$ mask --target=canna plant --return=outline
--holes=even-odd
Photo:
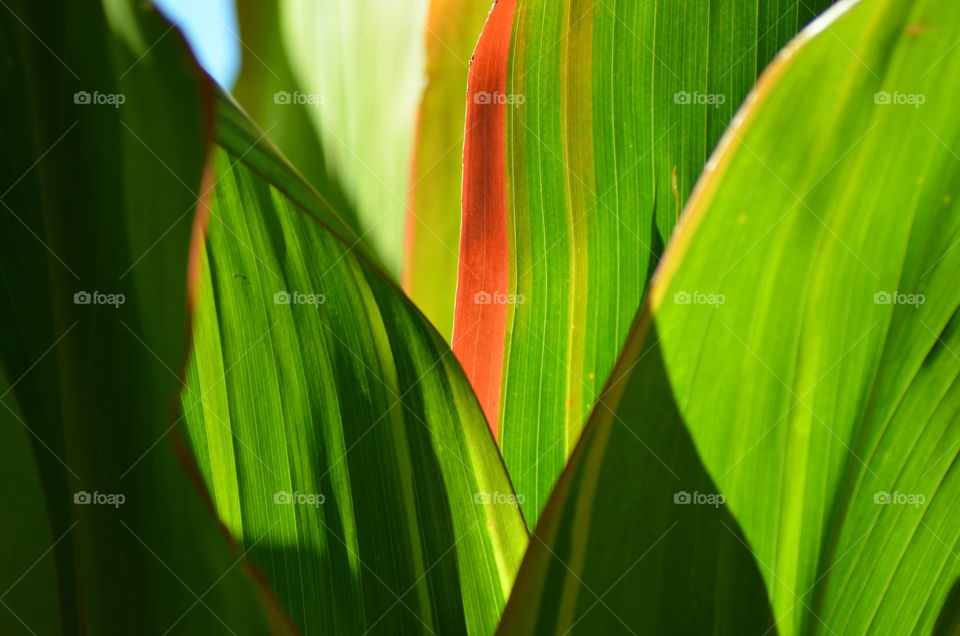
[[[493,5],[460,1],[238,2],[241,36],[253,55],[231,96],[205,75],[173,23],[147,4],[128,0],[5,0],[0,16],[2,115],[0,413],[3,494],[0,623],[3,634],[368,634],[960,634],[959,392],[960,144],[960,7],[949,0],[849,0],[836,3],[500,0]]]

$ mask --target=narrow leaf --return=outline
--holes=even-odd
[[[420,105],[407,216],[403,274],[403,288],[449,342],[453,326],[456,292],[460,233],[461,193],[466,106],[465,93],[472,56],[491,5],[488,0],[433,0],[430,4],[426,27],[427,82]]]
[[[507,305],[494,299],[505,298],[508,284],[504,182],[505,150],[501,142],[505,131],[506,106],[490,100],[490,96],[504,94],[511,31],[516,0],[503,0],[496,4],[491,12],[476,51],[470,72],[464,156],[465,171],[463,185],[463,218],[453,347],[471,382],[494,435],[498,433],[498,417]]]

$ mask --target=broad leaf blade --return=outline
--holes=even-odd
[[[487,265],[509,269],[508,288],[498,298],[507,308],[486,318],[499,322],[505,352],[491,342],[464,366],[486,370],[503,366],[499,404],[484,400],[485,411],[497,413],[503,452],[518,492],[526,496],[525,515],[534,523],[570,453],[623,344],[658,259],[697,176],[735,110],[775,51],[830,2],[782,3],[777,0],[702,2],[554,2],[528,0],[518,1],[505,92],[497,98],[506,103],[506,212],[507,262]],[[494,291],[470,285],[470,279],[461,277],[460,299]],[[462,244],[462,253],[483,252],[485,247]],[[471,237],[480,243],[501,241],[501,237]],[[482,170],[486,167],[468,161],[465,171]]]
[[[225,523],[249,550],[303,631],[349,633],[491,633],[495,628],[528,538],[502,463],[468,383],[448,347],[384,272],[353,246],[351,237],[331,231],[336,214],[289,196],[296,180],[252,134],[242,144],[233,126],[218,159],[218,179],[200,282],[200,297],[190,382],[183,406],[202,471]],[[221,117],[235,117],[227,103]]]
[[[702,181],[653,293],[653,306],[673,389],[703,459],[725,494],[762,566],[783,633],[863,633],[882,628],[896,633],[929,632],[960,564],[952,552],[960,537],[955,503],[960,486],[955,461],[960,435],[955,381],[960,371],[957,319],[958,215],[960,124],[955,115],[960,58],[953,46],[960,34],[960,9],[952,2],[875,0],[850,7],[844,15],[817,23],[773,65]],[[721,305],[703,305],[716,293]],[[757,482],[778,486],[759,490]]]
[[[239,553],[232,550],[196,484],[191,482],[169,439],[171,407],[178,393],[188,330],[186,282],[189,248],[209,137],[209,89],[179,36],[146,5],[116,0],[99,3],[12,2],[0,11],[0,44],[4,48],[2,173],[5,177],[0,214],[4,283],[0,303],[4,326],[0,350],[25,427],[30,433],[50,523],[61,607],[46,606],[48,615],[59,615],[66,633],[112,633],[185,631],[261,633],[268,629],[267,611]]]
[[[559,634],[756,634],[777,633],[763,580],[738,526],[719,496],[701,461],[673,401],[655,333],[646,342],[634,341],[625,356],[635,374],[629,383],[615,381],[595,411],[536,528],[498,632],[502,636]]]
[[[960,371],[957,285],[958,200],[960,127],[949,104],[956,102],[960,56],[951,48],[960,31],[960,17],[952,4],[933,0],[918,3],[879,0],[841,6],[799,36],[766,73],[708,167],[661,266],[648,313],[635,325],[625,352],[584,436],[585,447],[622,422],[665,458],[650,437],[660,424],[642,422],[674,395],[684,424],[706,469],[736,520],[762,574],[780,633],[930,633],[939,616],[951,615],[944,603],[957,576],[957,450],[960,445],[955,384]],[[628,460],[613,434],[595,453],[605,453],[604,464],[574,458],[564,484]],[[622,541],[621,531],[592,520],[584,545]],[[562,488],[547,509],[546,521],[573,505]],[[658,365],[643,360],[652,347],[663,359]],[[665,385],[670,389],[651,396],[647,387]],[[516,589],[527,585],[522,570]]]

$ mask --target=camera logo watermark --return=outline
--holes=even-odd
[[[81,105],[109,105],[118,108],[126,102],[126,97],[122,94],[114,94],[102,93],[95,91],[92,93],[85,91],[79,91],[74,94],[73,98],[74,104]]]
[[[701,493],[696,491],[692,493],[685,491],[679,491],[674,494],[674,504],[683,505],[711,505],[717,508],[725,503],[725,495],[717,493]]]
[[[681,291],[674,294],[674,303],[678,305],[705,305],[717,308],[726,303],[726,298],[724,294],[716,294],[718,293],[709,294],[696,291],[691,292]]]
[[[696,91],[692,93],[685,91],[674,92],[674,103],[680,105],[704,105],[713,106],[717,108],[726,102],[726,97],[724,94],[704,93]]]
[[[278,505],[309,505],[316,508],[325,503],[325,495],[317,493],[303,493],[296,491],[292,492],[282,491],[274,493],[274,503]]]
[[[79,291],[74,294],[73,299],[75,305],[106,305],[118,308],[125,303],[125,294],[108,294],[95,291],[93,292]]]
[[[499,292],[492,293],[481,291],[473,295],[473,303],[481,305],[513,305],[525,303],[525,296],[521,294],[506,294]]]
[[[274,103],[280,105],[305,105],[317,108],[326,103],[325,96],[320,94],[309,94],[296,91],[292,93],[285,91],[274,92]]]
[[[875,105],[909,105],[918,108],[925,103],[926,99],[925,95],[921,94],[908,94],[895,91],[893,93],[881,91],[874,94],[873,99]]]
[[[524,94],[504,94],[496,91],[492,93],[485,91],[479,91],[474,94],[473,103],[482,105],[485,104],[510,105],[518,107],[526,102]]]
[[[517,495],[510,493],[500,493],[496,491],[492,493],[488,492],[478,492],[474,494],[473,499],[475,504],[480,505],[522,505],[525,501],[525,496],[521,494]]]
[[[322,294],[309,294],[296,291],[292,292],[280,291],[274,295],[274,303],[278,305],[310,305],[318,307],[326,302],[326,296]]]
[[[879,491],[874,494],[873,500],[875,504],[886,505],[911,505],[917,508],[926,503],[926,497],[922,494],[893,492]]]
[[[874,304],[879,305],[909,305],[916,308],[925,303],[925,295],[921,294],[906,294],[898,291],[890,292],[881,291],[874,294]]]
[[[85,491],[78,491],[74,493],[74,503],[78,505],[109,505],[118,508],[125,503],[126,498],[124,494],[118,493],[102,493],[95,491],[92,493]]]

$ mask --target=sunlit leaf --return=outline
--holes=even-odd
[[[484,233],[464,234],[461,260],[480,254],[486,267],[470,264],[482,276],[461,276],[458,305],[481,301],[495,307],[461,314],[467,328],[480,319],[479,331],[503,335],[461,356],[466,369],[480,369],[481,379],[470,376],[476,386],[500,385],[499,393],[477,388],[487,414],[493,413],[506,461],[518,493],[526,495],[524,510],[529,522],[535,522],[612,368],[670,232],[707,157],[763,67],[783,43],[830,2],[785,3],[775,0],[744,3],[738,0],[679,2],[668,0],[638,2],[521,0],[517,2],[506,78],[501,91],[473,97],[477,108],[502,109],[506,118],[504,187],[485,195],[506,205],[479,208],[473,223],[490,228]],[[505,288],[489,288],[481,273],[506,270]],[[484,163],[466,162],[466,183],[472,171],[490,170]],[[499,262],[493,262],[492,246],[507,245]]]
[[[317,189],[322,190],[343,219],[357,232],[360,226],[354,207],[348,203],[338,180],[333,178],[311,112],[319,106],[306,99],[294,96],[305,93],[291,66],[287,50],[281,37],[281,0],[237,0],[237,14],[241,39],[242,71],[231,93],[253,120],[258,122],[305,180]]]
[[[493,633],[528,537],[504,467],[466,378],[443,339],[364,252],[320,194],[309,192],[250,128],[234,125],[238,115],[230,104],[223,104],[221,118],[224,122],[206,252],[202,262],[193,361],[184,406],[192,443],[221,517],[265,574],[299,626],[307,633]]]
[[[766,76],[711,164],[687,210],[683,226],[665,258],[652,302],[667,368],[680,409],[704,461],[740,523],[762,569],[782,633],[867,633],[880,626],[892,633],[928,633],[960,568],[955,552],[960,536],[956,510],[960,479],[955,460],[960,443],[958,375],[960,371],[957,270],[959,264],[960,124],[954,106],[960,96],[960,6],[946,0],[871,0],[852,6],[834,21],[820,21],[786,51]]]
[[[428,0],[323,0],[280,0],[282,37],[300,88],[284,98],[313,106],[308,110],[321,138],[328,165],[356,209],[362,231],[395,277],[399,276],[402,259],[404,231],[417,112],[424,83],[425,55],[424,32]]]
[[[521,625],[549,619],[548,611],[526,616],[530,603],[519,591],[540,584],[544,598],[575,588],[583,598],[570,616],[584,631],[597,620],[580,585],[602,591],[623,573],[625,565],[595,566],[609,545],[635,545],[634,526],[665,506],[661,497],[613,517],[602,479],[627,487],[643,476],[643,466],[661,460],[676,473],[675,488],[694,497],[683,509],[718,494],[740,527],[726,529],[754,559],[764,581],[779,633],[786,634],[949,633],[955,614],[960,526],[957,522],[960,376],[957,270],[960,266],[958,192],[960,185],[960,121],[954,116],[960,82],[960,7],[945,0],[870,0],[843,4],[799,35],[767,71],[709,164],[660,267],[648,309],[635,326],[605,394],[544,515],[544,545],[534,538],[506,613]],[[706,484],[686,477],[657,433],[665,426],[684,426],[711,480]],[[552,582],[531,564],[548,562],[553,552],[571,569]],[[627,597],[607,602],[614,614],[633,616]],[[580,493],[566,484],[595,485]]]
[[[490,0],[432,0],[426,27],[427,83],[420,105],[406,231],[403,284],[406,291],[446,339],[450,340],[454,319],[460,235],[461,191],[465,127],[467,74],[480,33],[490,10]]]

